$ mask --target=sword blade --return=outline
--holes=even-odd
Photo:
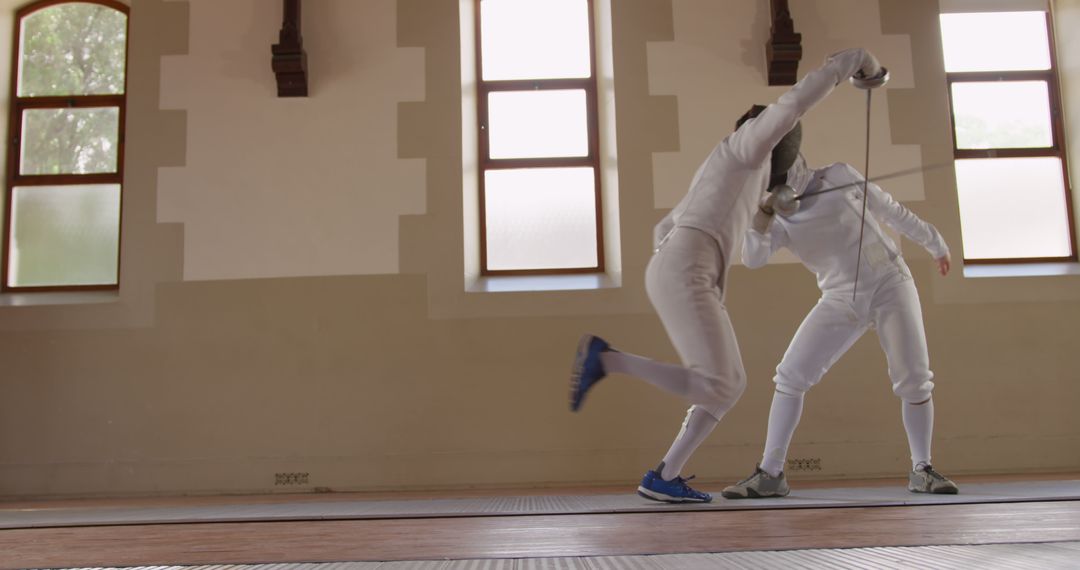
[[[867,189],[869,172],[871,116],[871,101],[872,89],[867,89],[866,110],[866,144],[865,165],[862,183],[863,187],[862,206],[862,213],[861,217],[856,268],[853,287],[853,303],[856,299],[857,288],[861,263],[861,251],[863,243],[865,224],[865,216],[867,207],[868,195]]]
[[[868,181],[876,183],[878,182],[910,175],[935,170],[953,165],[953,161],[949,161],[921,167],[914,167],[875,177]],[[795,197],[795,201],[805,198],[853,187],[862,185],[864,181],[859,179],[858,181],[843,185],[824,189],[813,192],[806,193]]]

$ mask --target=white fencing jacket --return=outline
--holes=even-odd
[[[827,58],[823,66],[811,72],[759,115],[725,138],[714,148],[694,176],[687,194],[654,229],[654,247],[658,247],[675,227],[690,227],[706,232],[716,240],[723,254],[724,275],[757,207],[759,197],[768,184],[772,149],[794,126],[807,111],[824,98],[842,81],[846,80],[873,59],[864,49],[854,48],[837,53]]]
[[[798,257],[806,267],[816,275],[819,288],[824,292],[850,290],[854,284],[862,210],[862,175],[848,164],[838,163],[816,170],[808,169],[801,155],[789,173],[788,182],[798,195],[855,183],[852,187],[802,199],[799,211],[788,217],[775,214],[765,234],[749,228],[743,243],[742,260],[747,267],[754,268],[764,265],[773,252],[785,246]],[[868,283],[893,274],[904,266],[897,245],[881,228],[879,220],[924,248],[936,259],[946,255],[949,250],[938,230],[918,217],[875,184],[868,183],[868,197],[859,279]]]

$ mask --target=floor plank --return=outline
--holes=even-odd
[[[0,568],[209,564],[240,564],[244,563],[517,558],[718,552],[812,548],[838,548],[959,544],[998,544],[1080,540],[1080,501],[1035,503],[815,509],[775,511],[704,512],[595,515],[562,515],[433,519],[231,523],[6,530],[0,533]]]
[[[85,506],[12,509],[0,506],[0,529],[89,526],[247,522],[428,518],[451,517],[639,513],[731,510],[749,510],[932,505],[1080,500],[1080,481],[1032,481],[997,483],[965,483],[961,494],[935,495],[909,492],[904,485],[881,487],[840,487],[824,489],[795,488],[787,498],[772,500],[730,500],[719,498],[709,503],[675,505],[648,501],[632,493],[492,497],[389,500],[296,501],[268,504],[255,497],[248,503],[203,505],[194,501],[166,506]]]
[[[451,489],[412,491],[327,492],[214,495],[55,498],[0,498],[0,509],[51,509],[56,508],[141,507],[211,505],[311,503],[357,500],[401,500],[490,497],[633,493],[636,486],[636,481],[618,485],[609,485],[487,488],[483,489]],[[962,485],[973,483],[1002,483],[1026,481],[1057,481],[1080,480],[1080,471],[1051,473],[987,474],[966,474],[954,478]],[[789,480],[794,490],[840,487],[905,487],[908,478],[802,480],[792,476]],[[734,481],[712,481],[705,479],[698,483],[707,490],[721,489]]]
[[[1075,569],[1080,558],[1080,542],[909,547],[886,547],[816,550],[756,551],[699,554],[511,559],[493,559],[440,561],[351,562],[192,566],[147,566],[131,567],[127,570],[711,570],[790,570],[794,568],[812,568],[816,570],[879,570],[883,568],[931,568],[935,570],[970,570],[974,568],[1007,568],[1011,570],[1036,570]]]

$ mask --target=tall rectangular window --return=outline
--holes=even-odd
[[[1059,88],[1049,11],[1031,11],[942,13],[940,18],[945,68],[949,92],[965,263],[1077,261]]]
[[[478,103],[480,259],[482,275],[590,273],[604,271],[602,234],[597,89],[594,37],[593,0],[476,0],[477,99]]]
[[[19,9],[15,21],[15,46],[9,128],[3,245],[2,290],[9,291],[116,289],[119,284],[119,262],[123,145],[126,104],[126,70],[128,6],[115,0],[56,1],[41,0]]]

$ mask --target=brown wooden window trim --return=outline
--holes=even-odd
[[[598,116],[598,93],[596,61],[594,0],[585,0],[588,11],[590,74],[587,78],[567,78],[488,81],[483,80],[481,25],[481,0],[475,0],[475,31],[479,158],[478,165],[480,272],[481,276],[555,275],[597,273],[605,271],[601,193],[601,179]],[[597,265],[589,267],[542,269],[492,270],[488,268],[485,187],[485,172],[489,170],[539,167],[593,167],[596,225]],[[487,123],[487,102],[489,93],[502,91],[560,90],[581,89],[585,91],[588,135],[588,155],[583,157],[541,157],[521,159],[490,159]]]
[[[24,292],[113,291],[119,289],[120,251],[122,244],[123,180],[125,149],[126,100],[129,69],[127,56],[130,42],[130,7],[116,0],[42,0],[22,7],[16,13],[14,24],[10,90],[9,128],[2,253],[0,260],[0,292]],[[8,284],[9,260],[11,243],[13,193],[15,187],[78,185],[84,184],[115,184],[120,186],[120,212],[117,257],[117,280],[116,284],[15,287]],[[122,12],[126,19],[124,77],[124,93],[112,95],[87,95],[22,97],[17,94],[21,60],[20,56],[22,24],[27,16],[44,9],[75,2],[97,4]],[[23,113],[30,109],[58,109],[80,107],[118,108],[118,131],[116,172],[110,173],[43,175],[21,175],[20,171]]]
[[[1071,255],[1059,257],[1037,257],[964,259],[964,263],[970,265],[1047,263],[1052,262],[1078,262],[1072,193],[1069,176],[1057,59],[1051,14],[1048,10],[1045,14],[1050,58],[1050,70],[963,72],[946,72],[950,112],[950,120],[953,138],[954,159],[980,159],[1026,157],[1055,157],[1061,160]],[[955,114],[952,96],[954,83],[992,81],[1010,82],[1015,81],[1047,81],[1051,116],[1052,146],[1040,148],[1015,148],[961,149],[957,145]]]

